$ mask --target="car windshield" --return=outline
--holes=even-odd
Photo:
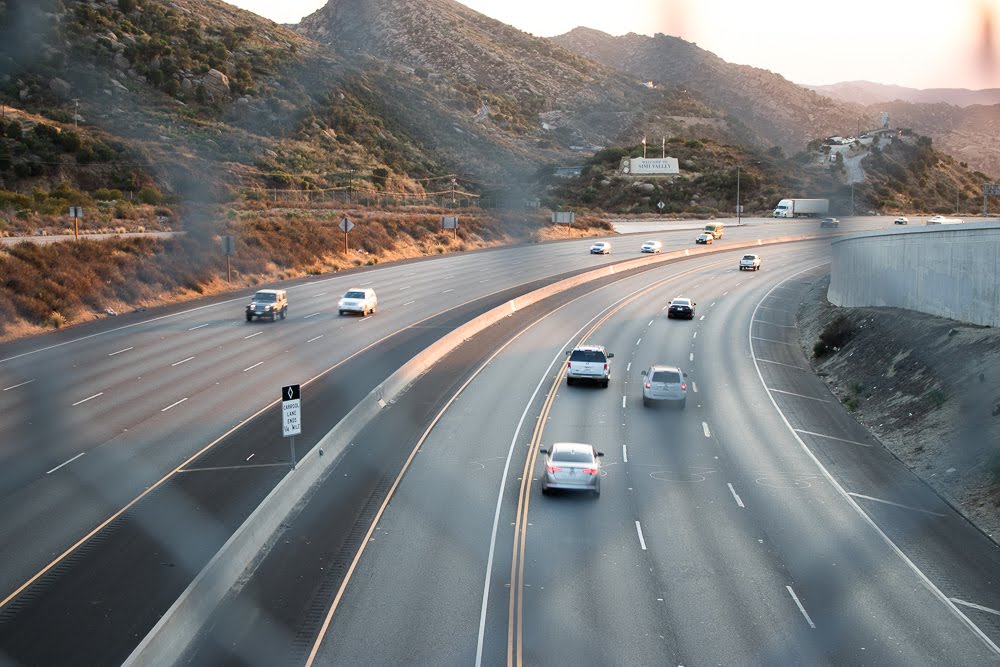
[[[678,371],[659,370],[653,372],[651,381],[655,382],[676,384],[681,382],[681,375]]]
[[[688,300],[681,299],[677,299],[673,301],[671,305],[676,306],[690,306],[690,301]]]
[[[744,255],[743,258],[745,260],[752,260],[756,259],[756,256],[754,255]]]
[[[267,292],[259,292],[254,295],[254,300],[260,302],[275,302],[277,298],[275,293]]]
[[[365,299],[365,293],[361,291],[350,291],[345,294],[344,298],[357,299]]]
[[[551,455],[552,462],[569,463],[592,463],[594,460],[593,454],[589,451],[584,449],[556,449]]]
[[[606,357],[604,353],[598,350],[574,350],[570,356],[570,361],[575,362],[589,362],[602,363],[606,362]]]

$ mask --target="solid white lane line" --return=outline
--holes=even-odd
[[[454,288],[450,288],[440,292],[443,294],[447,293],[455,291],[454,290]]]
[[[114,356],[134,349],[134,347],[130,347],[119,350],[115,352],[109,353],[108,356]]]
[[[263,364],[264,362],[262,361],[244,369],[243,368],[243,372],[247,372]]]
[[[637,340],[636,345],[637,347],[641,342],[642,338],[641,337]]]
[[[693,352],[689,354],[689,361],[692,362],[693,362],[694,358],[694,354]]]
[[[793,346],[798,346],[798,343],[793,343],[771,339],[764,338],[755,336],[752,336],[753,339],[772,343]]]
[[[795,432],[829,439],[865,447],[872,447],[871,444],[850,440],[801,429],[794,429]]]
[[[623,395],[622,400],[622,408],[624,409],[626,406],[626,396]]]
[[[956,598],[950,598],[952,602],[959,604],[982,611],[988,613],[1000,616],[1000,611],[973,603]]]
[[[315,341],[318,340],[324,336],[325,335],[321,334],[317,336],[308,340],[307,339],[307,343],[310,343]]]
[[[910,506],[897,503],[890,501],[869,496],[852,492],[848,492],[848,495],[856,498],[860,498],[897,507],[902,509],[906,509],[944,518],[947,515]]]
[[[694,393],[698,393],[698,391],[696,383],[692,381],[691,385]]]
[[[162,409],[161,408],[161,412],[165,412],[179,405],[188,400],[188,398],[186,397],[182,399]]]
[[[72,408],[86,402],[103,395],[103,392],[98,392],[100,393],[95,394],[72,404]]]
[[[635,520],[635,525],[637,532],[638,537],[640,544],[642,550],[647,550],[646,544],[644,540],[643,532],[639,520]]]
[[[756,359],[760,362],[766,363],[788,367],[808,371],[812,371],[807,367],[800,366],[764,359]]]
[[[703,430],[705,437],[711,437],[711,434],[707,422],[702,422]]]
[[[3,391],[6,391],[18,388],[34,382],[35,382],[35,378],[27,381],[16,384],[3,389]]]
[[[312,313],[303,317],[303,319],[307,319],[311,318],[320,314],[319,312],[314,312],[316,313]]]
[[[244,340],[249,339],[256,336],[260,335],[264,332],[262,331],[260,331],[255,333],[244,337]]]
[[[654,320],[650,320],[647,326],[652,326],[652,325],[654,322]]]
[[[830,403],[831,401],[827,400],[791,392],[765,387],[766,391],[789,395],[811,400]]]
[[[785,328],[798,328],[797,325],[784,325],[758,319],[754,319],[753,322],[758,323]]]
[[[206,323],[192,327],[187,330],[192,331],[209,326],[210,323]]]
[[[622,444],[623,457],[623,461],[624,463],[628,463],[627,449],[627,445]]]
[[[812,620],[797,596],[791,586],[786,586],[786,588],[789,593],[802,614],[808,623],[811,629],[815,629],[816,627]]]
[[[175,362],[171,364],[171,367],[175,367],[179,365],[183,364],[195,358],[196,357],[192,356],[176,362]]]
[[[626,369],[626,372],[628,372],[630,371],[631,363],[632,362],[628,362]]]
[[[745,506],[739,495],[738,495],[733,486],[732,483],[726,483],[733,496],[737,504],[741,508],[745,508]]]
[[[415,303],[415,301],[411,301],[404,303],[403,306],[411,305]]]
[[[255,453],[251,453],[245,460],[247,462],[249,462],[255,455]]]
[[[69,464],[83,456],[86,452],[82,452],[69,459],[61,464],[46,472],[46,474],[50,474]]]

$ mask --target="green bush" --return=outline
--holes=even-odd
[[[139,190],[138,198],[141,203],[152,205],[160,204],[163,200],[163,196],[157,188],[150,186],[145,186]]]
[[[99,188],[91,193],[91,196],[98,201],[119,201],[124,199],[122,191],[117,189],[105,188]]]

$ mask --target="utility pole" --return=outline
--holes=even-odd
[[[78,117],[79,99],[75,97],[73,100],[75,104],[74,119],[73,117],[74,123],[74,128],[78,128]]]
[[[738,220],[738,226],[742,225],[741,224],[741,215],[742,209],[740,201],[740,177],[741,165],[737,164],[737,189],[736,204]]]

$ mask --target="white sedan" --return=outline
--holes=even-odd
[[[712,244],[715,240],[713,235],[705,233],[698,235],[695,240],[696,244]]]
[[[591,245],[590,252],[592,254],[611,254],[611,245],[609,242],[599,241]]]
[[[660,253],[662,249],[662,243],[657,240],[649,240],[642,244],[641,248],[641,252],[646,253]]]

